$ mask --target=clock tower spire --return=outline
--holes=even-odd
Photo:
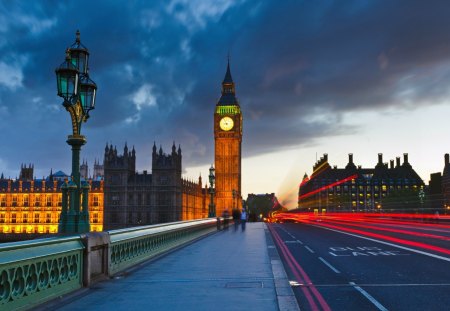
[[[231,75],[230,64],[228,59],[227,69],[222,84],[222,94],[215,107],[214,120],[215,156],[216,187],[215,191],[216,215],[220,216],[224,210],[240,209],[242,207],[241,184],[241,159],[242,127],[243,121],[242,114],[239,103],[235,95],[235,85]]]

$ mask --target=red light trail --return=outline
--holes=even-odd
[[[318,189],[314,190],[300,196],[299,195],[299,199],[303,199],[310,196],[325,190],[332,187],[337,186],[341,184],[356,178],[359,176],[356,174],[354,175],[353,175],[343,179],[330,184],[322,187]]]

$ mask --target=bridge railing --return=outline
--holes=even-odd
[[[95,282],[112,276],[133,266],[160,255],[219,229],[218,220],[214,219],[205,219],[137,227],[103,232],[95,232],[77,236],[52,238],[0,244],[0,310],[24,310],[29,309],[52,299],[76,290],[84,286],[88,286]]]
[[[79,236],[71,237],[53,238],[0,244],[0,310],[24,310],[82,287],[83,251],[84,247]]]
[[[152,226],[140,227],[133,229],[116,230],[108,232],[110,237],[108,274],[113,275],[132,266],[168,251],[169,250],[189,242],[201,236],[217,230],[216,220],[210,219],[205,220],[189,221]]]

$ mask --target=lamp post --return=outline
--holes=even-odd
[[[209,213],[208,217],[216,217],[216,211],[214,203],[214,197],[215,191],[214,187],[215,181],[215,169],[212,164],[209,170],[209,178],[210,186],[209,190],[211,198],[210,200],[209,209]]]
[[[64,99],[62,104],[69,113],[71,117],[72,125],[72,135],[68,136],[67,142],[72,148],[72,169],[71,180],[61,186],[62,194],[62,206],[58,228],[58,232],[63,233],[81,233],[90,231],[88,204],[88,195],[90,187],[86,181],[81,182],[80,177],[80,152],[81,148],[86,142],[85,136],[81,135],[81,126],[89,117],[89,111],[94,109],[97,87],[94,81],[89,78],[88,65],[89,51],[80,41],[80,33],[77,29],[75,43],[66,50],[66,57],[64,62],[55,70],[57,82],[57,95]]]

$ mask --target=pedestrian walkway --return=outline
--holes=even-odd
[[[56,310],[173,310],[257,310],[261,311],[288,310],[296,310],[297,306],[279,260],[272,256],[276,251],[265,223],[248,223],[245,231],[235,231],[233,227],[208,236],[198,241],[151,262],[144,264],[113,279],[98,283],[83,292],[54,304],[50,308]]]

